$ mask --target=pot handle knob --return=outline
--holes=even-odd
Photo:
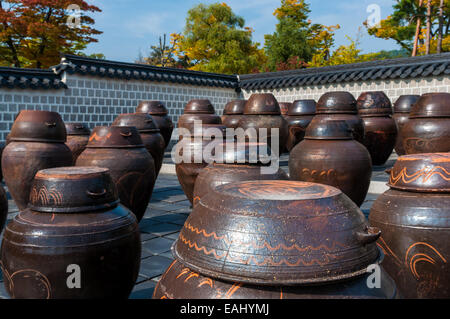
[[[366,245],[374,242],[378,240],[381,235],[381,230],[375,227],[370,227],[366,226],[364,232],[357,232],[356,235],[357,239],[361,244]]]
[[[104,189],[102,191],[98,193],[92,192],[88,190],[86,192],[88,196],[93,197],[102,197],[106,195],[108,190]]]
[[[132,132],[126,132],[128,133],[123,132],[119,133],[124,137],[131,137],[132,136]]]
[[[58,124],[54,123],[45,122],[45,125],[50,128],[56,127],[56,125]]]
[[[385,170],[385,172],[386,174],[391,175],[391,173],[393,168],[389,168]]]

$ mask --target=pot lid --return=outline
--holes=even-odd
[[[395,163],[390,175],[390,180],[388,184],[391,188],[395,189],[419,192],[439,192],[450,193],[450,153],[424,153],[422,154],[418,154],[402,156]]]
[[[428,93],[422,95],[417,102],[413,106],[410,113],[410,118],[431,117],[450,117],[450,93]]]
[[[65,125],[68,137],[69,136],[88,136],[92,133],[86,123],[65,123]]]
[[[314,118],[308,126],[305,133],[305,139],[318,140],[353,140],[353,131],[350,127],[345,120],[330,120],[326,119]]]
[[[331,113],[339,113],[358,114],[357,110],[356,101],[354,97],[351,93],[342,91],[338,91],[336,92],[328,92],[322,95],[318,102],[317,101],[316,112],[318,114]]]
[[[221,143],[217,145],[216,152],[214,158],[218,160],[213,161],[217,163],[234,164],[253,164],[264,165],[269,164],[273,160],[279,160],[273,156],[271,150],[267,143],[257,143],[247,142],[241,143],[234,141],[228,141],[230,142]]]
[[[206,99],[195,99],[197,100],[192,100],[187,103],[184,109],[184,114],[215,114],[215,110],[214,107],[210,101]]]
[[[167,115],[168,111],[162,102],[158,101],[141,101],[138,106],[136,110],[137,113],[147,113],[151,115]]]
[[[282,115],[288,115],[288,111],[292,104],[293,103],[287,102],[279,102],[279,104],[280,110]]]
[[[94,128],[94,129],[89,139],[89,141],[86,147],[89,148],[137,148],[144,147],[143,142],[138,131],[137,131],[136,127],[130,126],[110,126],[112,127],[101,126]]]
[[[357,101],[358,112],[361,117],[368,116],[381,116],[392,115],[393,113],[392,105],[390,100],[384,92],[380,91],[373,91],[369,92],[365,92],[360,95]]]
[[[292,285],[317,283],[341,280],[366,273],[367,266],[378,260],[379,254],[375,241],[380,237],[380,230],[370,227],[360,210],[349,198],[336,188],[326,185],[293,181],[262,181],[231,183],[219,186],[203,197],[197,204],[187,220],[173,248],[174,256],[187,267],[206,275],[223,280],[266,285]]]
[[[289,116],[304,115],[315,115],[316,111],[316,104],[315,100],[310,99],[307,99],[303,100],[297,100],[293,102],[289,109],[288,114]]]
[[[249,100],[246,102],[244,112],[245,115],[281,115],[280,107],[276,99],[273,94],[269,93],[265,93],[263,94],[252,94]]]
[[[9,141],[20,141],[43,142],[56,142],[65,143],[67,138],[66,128],[60,115],[55,112],[28,110],[22,110],[17,116],[12,127],[9,137]]]
[[[121,127],[126,126],[135,126],[140,133],[160,132],[160,130],[156,124],[153,120],[151,115],[147,113],[129,113],[127,114],[122,114],[118,116],[115,120],[112,125]]]
[[[397,113],[409,113],[412,107],[417,101],[420,97],[420,95],[401,95],[396,101],[394,104],[394,112]]]
[[[34,211],[52,213],[70,213],[91,212],[97,210],[112,208],[118,205],[119,201],[118,193],[115,185],[109,173],[109,169],[94,167],[63,167],[41,170],[36,174],[31,187],[29,208]]]
[[[242,115],[244,111],[246,100],[234,100],[232,101],[227,103],[225,106],[223,114],[226,115]]]

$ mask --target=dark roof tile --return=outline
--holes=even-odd
[[[12,88],[31,89],[62,89],[67,87],[62,81],[59,76],[52,71],[49,70],[33,69],[16,68],[0,67],[0,88],[7,88],[14,89]]]

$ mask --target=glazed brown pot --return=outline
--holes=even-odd
[[[169,146],[169,145],[174,127],[174,125],[170,117],[169,117],[167,108],[159,101],[141,101],[136,111],[138,113],[147,113],[151,115],[153,120],[157,126],[160,130],[165,142],[165,147]]]
[[[140,235],[135,216],[128,210],[119,204],[117,191],[107,169],[93,167],[87,168],[73,167],[44,170],[37,173],[32,188],[30,199],[30,208],[20,212],[6,228],[1,247],[1,257],[4,282],[6,290],[12,298],[23,299],[81,299],[104,298],[127,298],[131,292],[137,278],[140,264]],[[80,288],[70,289],[69,284],[77,284],[76,275],[78,270]]]
[[[222,124],[221,117],[215,114],[215,110],[213,106],[209,100],[190,100],[185,107],[183,115],[179,117],[178,124],[178,128],[182,128],[191,129],[195,121],[200,121],[204,124]]]
[[[121,127],[114,126],[110,127],[96,127],[93,131],[86,149],[79,157],[75,166],[92,166],[108,168],[112,178],[117,188],[121,203],[135,214],[138,221],[143,218],[152,194],[156,177],[154,160],[144,146],[140,135],[135,127]]]
[[[238,126],[239,121],[243,116],[246,100],[233,100],[225,105],[223,116],[221,117],[223,125],[224,125],[228,128],[237,128]]]
[[[357,103],[359,115],[363,119],[365,132],[364,144],[367,148],[371,156],[373,165],[384,165],[391,155],[396,143],[397,135],[397,127],[392,115],[393,113],[391,103],[388,97],[382,92],[378,91],[362,93],[358,99]]]
[[[239,122],[237,126],[245,130],[251,129],[255,129],[256,136],[251,142],[267,143],[272,147],[272,129],[278,129],[279,138],[278,141],[280,154],[284,151],[288,135],[287,123],[281,115],[279,104],[273,95],[269,93],[270,94],[253,94],[247,102],[244,111],[244,117]],[[263,129],[267,129],[266,140],[262,137],[260,130]]]
[[[273,287],[244,284],[236,282],[232,283],[211,278],[195,272],[186,267],[178,261],[174,261],[163,275],[154,290],[153,299],[354,299],[387,298],[391,299],[398,298],[397,290],[394,282],[385,271],[381,270],[381,279],[380,288],[367,289],[368,274],[349,280],[317,286],[285,286]]]
[[[410,119],[407,124],[403,127],[402,134],[403,146],[407,154],[427,153],[446,152],[450,152],[450,93],[431,93],[422,95],[410,112]]]
[[[144,145],[147,150],[152,156],[155,163],[156,175],[157,177],[159,173],[164,159],[165,144],[163,136],[160,133],[160,129],[158,129],[151,115],[144,113],[134,113],[130,114],[123,114],[118,116],[115,120],[112,125],[115,126],[132,126],[136,127],[140,135]]]
[[[398,133],[395,148],[396,153],[401,156],[407,154],[403,147],[401,133],[404,126],[409,120],[409,114],[412,107],[417,101],[420,97],[420,95],[401,95],[394,104],[394,113],[393,118],[396,122]]]
[[[5,182],[11,195],[19,209],[22,210],[26,208],[29,200],[29,193],[32,181],[36,173],[42,169],[66,166],[71,166],[73,163],[72,153],[69,148],[65,145],[66,139],[66,131],[65,126],[59,114],[55,112],[39,111],[21,111],[14,122],[9,138],[9,144],[5,147],[2,157],[2,170]]]
[[[390,275],[394,278],[401,293],[407,298],[450,298],[450,249],[448,242],[450,235],[450,153],[435,153],[403,156],[399,158],[392,170],[389,185],[391,189],[387,191],[378,198],[372,207],[369,218],[371,225],[382,229],[382,236],[378,243],[385,253],[385,258],[382,265]]]
[[[289,108],[290,108],[293,103],[287,102],[279,102],[280,111],[282,116],[284,116],[288,115]]]
[[[4,190],[2,185],[0,185],[0,232],[2,231],[6,221],[8,213],[8,201],[5,190]]]
[[[289,161],[289,170],[291,180],[320,183],[336,187],[346,194],[356,205],[361,206],[365,200],[370,184],[372,172],[372,165],[370,155],[365,147],[357,141],[353,139],[352,133],[345,121],[333,120],[320,122],[315,118],[307,128],[305,139],[301,142],[291,151]]]
[[[72,152],[73,160],[74,165],[79,155],[84,151],[89,140],[90,130],[86,124],[80,123],[65,123],[66,130],[67,134],[67,140],[66,144]]]
[[[4,148],[5,148],[6,144],[4,142],[0,142],[0,183],[3,179],[3,176],[1,166],[1,160]]]
[[[338,189],[325,185],[292,181],[266,181],[262,180],[231,183],[218,186],[200,200],[186,221],[173,248],[175,258],[193,271],[225,281],[274,286],[313,284],[322,284],[356,277],[365,274],[368,266],[379,261],[380,255],[375,243],[381,233],[377,229],[369,228],[365,217],[355,204]]]
[[[194,198],[194,205],[199,201],[216,187],[222,185],[233,182],[257,180],[289,180],[288,176],[281,168],[265,171],[264,168],[269,169],[271,162],[270,153],[266,144],[254,144],[244,143],[246,144],[233,143],[233,147],[227,147],[224,143],[220,146],[224,151],[217,156],[218,160],[211,163],[201,171],[196,180],[193,194]],[[256,153],[254,158],[251,157],[252,149]],[[278,161],[278,158],[272,160]]]
[[[295,100],[289,108],[287,116],[284,117],[287,123],[289,135],[288,136],[286,147],[289,152],[299,143],[303,140],[306,130],[308,126],[314,117],[316,109],[316,102],[313,100]]]

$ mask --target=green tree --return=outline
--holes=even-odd
[[[150,47],[150,53],[148,57],[139,57],[137,63],[152,65],[162,67],[181,67],[180,63],[176,61],[176,53],[173,41],[168,46],[167,41],[167,37],[164,33],[163,37],[159,37],[159,45],[154,45]]]

